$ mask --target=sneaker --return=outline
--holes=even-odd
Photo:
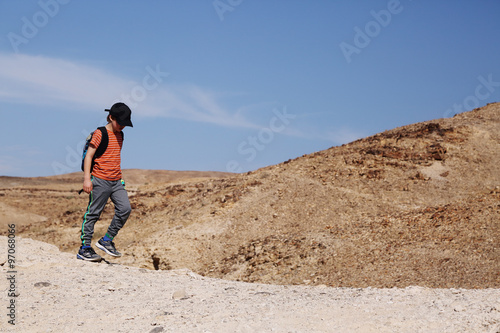
[[[114,242],[112,241],[105,241],[101,238],[96,244],[97,247],[105,252],[109,255],[116,257],[121,257],[122,255],[121,253],[117,251],[114,245]]]
[[[78,259],[95,262],[96,261],[101,261],[102,259],[102,257],[97,254],[96,253],[92,247],[83,248],[81,246],[77,254],[77,259]]]

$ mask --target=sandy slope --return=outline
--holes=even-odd
[[[53,245],[25,238],[17,238],[16,253],[16,288],[20,295],[16,299],[16,327],[7,324],[6,307],[8,303],[6,279],[2,278],[1,307],[5,313],[1,315],[0,328],[3,332],[256,332],[500,332],[500,289],[467,290],[463,289],[434,289],[419,287],[408,287],[403,289],[341,288],[253,284],[202,277],[187,270],[154,271],[105,262],[89,263],[76,260],[74,255],[61,252]],[[7,237],[0,235],[0,259],[2,277],[7,276]]]

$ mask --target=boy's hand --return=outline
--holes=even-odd
[[[90,179],[85,179],[83,184],[83,188],[84,192],[88,194],[92,191],[93,187],[93,185]]]

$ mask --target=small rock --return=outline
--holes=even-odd
[[[180,300],[187,299],[188,297],[186,292],[183,288],[182,290],[178,290],[173,293],[172,295],[172,299],[176,300]]]
[[[43,287],[47,287],[52,285],[48,282],[38,282],[33,285],[38,288]]]

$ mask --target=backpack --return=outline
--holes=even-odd
[[[105,127],[100,127],[96,130],[100,130],[102,134],[101,142],[97,148],[92,160],[92,162],[90,172],[92,172],[95,163],[95,159],[103,155],[107,148],[109,141],[109,139],[107,131]],[[81,168],[82,171],[84,171],[84,161],[91,141],[94,133],[95,131],[90,133],[86,140],[83,150]],[[121,132],[122,140],[124,139],[124,134],[122,130]]]

